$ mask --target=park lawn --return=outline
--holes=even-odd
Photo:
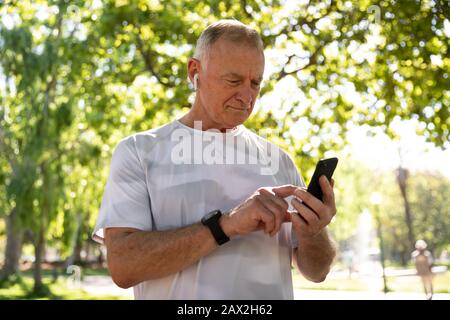
[[[388,286],[392,291],[405,292],[423,292],[423,286],[420,278],[416,276],[410,277],[388,277],[387,282],[388,282]],[[450,293],[450,271],[440,274],[434,276],[433,283],[434,293]]]
[[[336,290],[351,291],[368,291],[376,289],[377,290],[383,290],[382,278],[374,279],[370,283],[367,279],[354,276],[350,279],[345,277],[343,278],[338,278],[328,277],[323,283],[314,283],[307,280],[296,270],[292,270],[294,289]],[[416,276],[402,276],[398,277],[387,277],[387,286],[391,292],[423,292],[423,287],[420,278]],[[450,293],[450,270],[444,273],[436,275],[433,282],[435,293]]]
[[[67,281],[68,277],[59,277],[57,281],[52,281],[52,277],[44,273],[43,280],[44,284],[47,285],[50,290],[51,294],[44,297],[31,296],[30,294],[33,284],[32,276],[25,272],[22,276],[22,280],[21,282],[8,287],[2,288],[0,286],[0,300],[21,300],[25,299],[48,300],[121,300],[126,299],[126,297],[113,295],[106,295],[92,294],[81,289],[75,288],[70,288]]]
[[[294,289],[303,289],[312,290],[310,289],[319,290],[331,290],[354,291],[366,291],[370,290],[369,284],[364,279],[360,279],[353,277],[352,279],[342,278],[328,278],[323,282],[319,283],[315,283],[308,280],[301,275],[297,270],[293,270],[292,275],[293,281],[293,285]]]

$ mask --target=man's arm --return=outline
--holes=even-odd
[[[164,231],[144,231],[128,228],[107,228],[105,232],[105,242],[108,253],[108,267],[115,283],[122,288],[129,288],[143,281],[161,278],[176,272],[185,268],[196,262],[216,248],[217,244],[208,228],[200,223],[199,223],[182,228]]]
[[[307,238],[299,238],[299,247],[294,249],[294,264],[301,273],[309,280],[315,282],[323,282],[330,270],[331,265],[336,255],[336,246],[333,240],[329,237],[327,229],[322,229],[324,230],[315,237]]]
[[[107,249],[107,256],[108,266],[113,280],[120,288],[129,288],[143,281],[164,277],[183,269],[194,263],[204,256],[210,253],[217,245],[212,235],[206,226],[199,223],[186,227],[165,231],[141,231],[136,229],[126,228],[107,228],[105,232],[105,242]]]
[[[330,268],[336,254],[336,247],[334,243],[328,235],[327,227],[336,213],[334,194],[333,189],[334,181],[329,182],[325,176],[321,176],[319,180],[323,194],[323,202],[307,192],[305,188],[292,187],[290,190],[286,189],[285,192],[276,192],[277,196],[284,197],[294,194],[297,197],[292,199],[291,203],[297,212],[291,213],[290,218],[294,230],[298,240],[298,248],[294,249],[293,262],[300,272],[309,280],[316,282],[323,282],[330,270]],[[302,199],[301,203],[297,198]]]
[[[161,278],[185,269],[213,251],[218,246],[209,229],[200,223],[166,231],[142,231],[130,228],[105,228],[105,242],[108,254],[108,266],[113,280],[119,287],[128,288],[146,280]],[[284,200],[277,198],[264,188],[260,188],[244,202],[229,213],[222,216],[219,223],[227,236],[231,238],[237,235],[244,235],[260,229],[273,236],[277,233],[285,219],[288,206]],[[281,190],[286,187],[277,187],[272,189]]]

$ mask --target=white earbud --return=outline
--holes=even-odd
[[[196,73],[193,78],[193,85],[194,91],[197,91],[198,85],[198,73]]]

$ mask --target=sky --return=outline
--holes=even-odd
[[[399,149],[401,150],[403,167],[413,171],[423,170],[440,172],[450,179],[450,149],[444,150],[437,148],[431,143],[426,142],[424,137],[416,134],[415,129],[417,123],[413,120],[407,121],[397,121],[394,125],[399,136],[399,141],[393,141],[385,134],[380,130],[372,137],[367,136],[368,127],[353,127],[349,132],[348,137],[349,145],[345,148],[343,153],[349,154],[354,158],[367,164],[375,169],[389,170],[398,168],[400,162]]]

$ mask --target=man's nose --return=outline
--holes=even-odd
[[[245,106],[247,106],[251,105],[253,99],[253,95],[252,91],[250,87],[246,85],[245,85],[241,87],[237,95],[237,99],[242,102]]]

